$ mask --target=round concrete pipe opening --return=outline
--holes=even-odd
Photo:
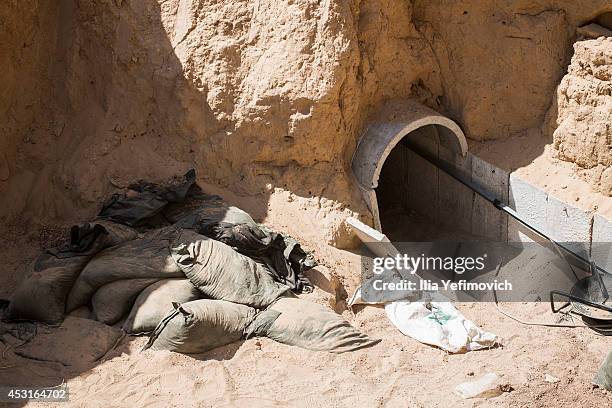
[[[388,157],[396,145],[409,135],[411,141],[426,151],[437,156],[444,153],[465,156],[467,152],[467,142],[463,132],[454,121],[423,105],[412,101],[395,101],[386,105],[374,119],[368,125],[365,132],[360,140],[352,160],[352,169],[374,219],[374,227],[382,232],[378,201],[376,191],[383,166]]]

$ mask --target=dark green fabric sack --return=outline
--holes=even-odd
[[[279,297],[290,290],[287,286],[275,281],[270,271],[264,266],[243,255],[238,253],[226,244],[206,237],[189,230],[183,230],[177,236],[172,247],[172,256],[189,280],[207,297],[242,304],[260,309],[266,307]]]
[[[193,229],[197,231],[222,222],[238,224],[246,223],[252,225],[257,225],[248,213],[237,207],[228,205],[222,198],[216,195],[209,195],[202,192],[197,188],[193,188],[185,202],[169,205],[163,212],[164,218],[177,226],[184,228]]]
[[[229,344],[243,338],[244,330],[253,319],[256,311],[251,307],[220,300],[202,299],[182,304],[174,303],[174,310],[164,317],[151,336],[145,348],[150,348],[154,350],[168,350],[188,354],[195,354],[205,352],[214,348]]]
[[[284,297],[279,299],[266,310],[258,314],[246,331],[248,338],[255,336],[262,336],[270,338],[281,343],[316,351],[326,351],[334,353],[342,353],[368,347],[379,343],[380,339],[373,339],[360,332],[340,316],[324,307],[314,303],[295,297]]]
[[[275,280],[287,286],[293,291],[300,293],[313,291],[313,287],[309,280],[304,276],[304,272],[317,265],[314,257],[303,250],[298,242],[290,237],[273,232],[262,226],[247,224],[236,224],[221,222],[207,228],[195,231],[201,234],[227,244],[238,252],[266,266],[273,275]]]
[[[18,286],[11,299],[6,315],[7,320],[32,320],[39,321],[49,324],[59,324],[63,320],[66,310],[66,299],[75,281],[85,266],[96,254],[104,249],[115,246],[136,238],[138,234],[132,228],[106,221],[99,220],[92,223],[87,223],[75,226],[71,229],[70,236],[65,245],[47,251],[38,257],[31,267],[30,273],[22,283]]]
[[[129,314],[136,299],[142,291],[158,281],[158,279],[122,279],[107,284],[101,287],[96,291],[91,300],[92,308],[96,320],[109,325],[113,325]]]
[[[68,312],[89,303],[94,293],[101,287],[117,280],[134,279],[164,279],[184,276],[181,270],[172,259],[169,247],[175,232],[172,228],[147,233],[144,237],[126,243],[120,246],[108,249],[100,253],[90,261],[79,276],[69,294],[66,306]]]
[[[154,330],[167,313],[173,303],[177,303],[181,304],[202,298],[203,294],[187,279],[164,279],[149,286],[138,295],[129,315],[122,326],[124,331],[130,334],[137,334],[150,332]]]
[[[610,391],[612,391],[612,351],[610,351],[605,359],[602,363],[593,381],[593,383],[603,389]]]
[[[131,192],[115,194],[103,204],[103,208],[98,215],[99,218],[111,220],[126,225],[137,227],[157,227],[167,225],[160,214],[173,203],[182,203],[195,183],[196,177],[195,170],[191,169],[181,177],[176,178],[165,185],[148,182],[142,180],[127,187]]]

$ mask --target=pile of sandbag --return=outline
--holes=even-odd
[[[283,297],[275,301],[270,307],[258,314],[247,329],[247,337],[258,336],[267,337],[282,343],[316,351],[328,351],[336,353],[351,351],[371,346],[378,343],[380,339],[372,339],[358,331],[340,316],[326,308],[311,302],[295,297]]]
[[[202,299],[182,304],[173,303],[174,310],[164,317],[151,336],[145,348],[150,348],[154,350],[169,350],[187,354],[201,353],[242,339],[246,328],[254,318],[257,311],[253,308],[245,305],[219,300]]]
[[[192,170],[166,187],[142,181],[133,185],[127,193],[115,195],[105,203],[95,222],[73,227],[67,245],[47,251],[35,262],[30,274],[16,290],[4,317],[10,320],[33,320],[55,325],[62,323],[66,314],[88,315],[100,322],[120,328],[129,334],[152,333],[147,348],[166,349],[184,353],[198,353],[254,335],[266,336],[283,343],[315,350],[342,352],[369,346],[377,342],[360,333],[335,313],[312,303],[293,297],[293,292],[310,291],[312,286],[302,273],[316,264],[294,239],[272,232],[259,225],[244,211],[227,205],[217,196],[205,195],[194,183],[196,174]]]
[[[276,299],[290,290],[287,286],[275,281],[271,272],[263,265],[235,251],[227,245],[189,230],[182,230],[178,235],[172,248],[172,256],[174,260],[190,281],[205,295],[210,298],[229,301],[242,304],[256,308],[265,308]]]
[[[334,312],[314,303],[294,297],[283,297],[278,299],[268,308],[258,313],[256,309],[245,305],[219,300],[203,299],[180,304],[174,302],[172,311],[163,319],[151,336],[145,348],[156,350],[169,350],[187,354],[199,353],[246,338],[257,336],[270,338],[281,343],[316,351],[326,351],[334,353],[342,353],[376,345],[380,340],[371,338],[363,334]]]
[[[174,309],[159,323],[146,347],[154,349],[166,349],[183,353],[200,353],[223,344],[227,344],[245,337],[264,336],[283,343],[318,351],[345,352],[373,345],[378,342],[361,333],[332,311],[310,302],[294,297],[288,287],[275,281],[267,268],[247,257],[234,251],[224,243],[208,238],[189,230],[183,230],[178,235],[172,248],[173,258],[193,284],[209,298],[181,304],[177,302],[172,305]]]
[[[157,282],[149,286],[138,295],[131,309],[130,313],[122,325],[122,329],[129,334],[141,334],[150,332],[155,329],[162,319],[167,314],[171,304],[176,303],[184,303],[203,298],[202,293],[187,279],[165,279]]]
[[[60,324],[65,316],[65,304],[69,293],[82,270],[95,255],[102,250],[116,246],[136,238],[137,232],[131,228],[110,222],[101,220],[93,223],[87,223],[72,228],[68,242],[63,246],[51,249],[39,256],[31,266],[30,273],[17,289],[13,295],[7,309],[5,317],[9,320],[27,320],[38,321],[50,324]]]

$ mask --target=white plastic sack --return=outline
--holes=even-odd
[[[440,301],[420,302],[412,302],[399,301],[386,304],[385,309],[389,319],[402,333],[423,343],[436,346],[451,353],[459,353],[492,347],[499,343],[500,339],[495,334],[484,331],[468,320],[449,302]]]

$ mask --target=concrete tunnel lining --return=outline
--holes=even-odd
[[[358,144],[351,163],[352,170],[374,219],[374,226],[378,231],[382,231],[380,216],[375,188],[377,187],[382,168],[389,154],[398,143],[408,135],[426,126],[434,125],[441,143],[457,154],[466,156],[468,148],[466,138],[460,127],[451,119],[417,102],[411,101],[398,101],[387,104],[368,125]]]

